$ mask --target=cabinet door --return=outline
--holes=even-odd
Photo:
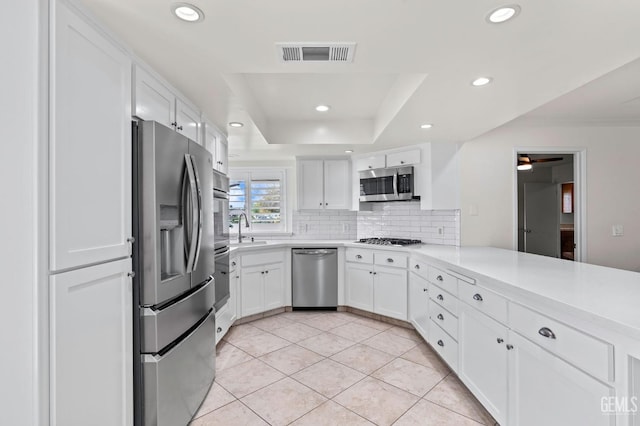
[[[350,180],[351,180],[349,164],[349,160],[324,160],[324,201],[326,209],[349,209],[351,205],[351,190]]]
[[[505,424],[507,417],[507,369],[508,350],[506,349],[507,331],[506,327],[462,302],[459,313],[458,331],[459,343],[459,377],[500,424]]]
[[[52,36],[51,73],[51,92],[50,177],[49,181],[50,221],[50,268],[56,271],[130,256],[130,248],[127,239],[131,236],[131,62],[127,55],[59,1],[54,9],[55,17],[55,32]]]
[[[302,160],[297,162],[298,192],[298,209],[324,209],[323,184],[323,160]]]
[[[219,161],[217,155],[217,142],[219,138],[219,134],[215,127],[206,121],[203,125],[202,146],[206,149],[211,153],[213,157],[214,169],[219,171]]]
[[[356,170],[361,171],[370,169],[385,168],[385,154],[378,154],[380,155],[375,155],[364,158],[360,158],[355,160]]]
[[[607,415],[602,412],[602,401],[608,401],[614,394],[613,389],[605,385],[514,332],[509,331],[508,343],[514,347],[509,352],[509,425],[520,426],[537,426],[542,425],[555,426],[580,425],[611,426],[615,424],[615,414]]]
[[[134,69],[135,77],[134,103],[135,107],[134,115],[144,120],[151,120],[156,121],[172,129],[175,118],[175,96],[170,90],[154,77],[140,66],[136,65]]]
[[[407,272],[405,269],[376,266],[374,270],[374,312],[383,315],[405,321],[407,320]]]
[[[283,271],[284,269],[283,264],[272,264],[264,266],[264,307],[263,311],[266,311],[284,306],[284,276]]]
[[[428,303],[429,298],[428,293],[428,281],[414,273],[409,273],[409,295],[408,299],[409,319],[410,321],[425,340],[428,340],[428,326],[429,322]]]
[[[227,141],[224,136],[220,135],[216,142],[216,152],[217,170],[224,174],[228,174],[228,146]]]
[[[241,313],[243,317],[254,314],[259,313],[264,311],[264,286],[263,284],[264,268],[260,266],[255,267],[246,267],[242,269],[240,287],[241,285]]]
[[[236,321],[238,312],[237,311],[238,292],[239,274],[239,270],[231,270],[229,274],[229,284],[230,296],[227,304],[229,312],[230,324],[232,324]]]
[[[176,130],[193,141],[200,143],[200,112],[188,105],[184,102],[177,98],[176,101],[176,124],[177,122]]]
[[[415,164],[419,164],[421,160],[421,149],[417,148],[419,149],[415,149],[399,152],[391,153],[386,155],[386,167],[398,167]]]
[[[97,425],[132,425],[133,421],[133,373],[132,326],[132,283],[128,273],[131,269],[130,258],[50,276],[50,304],[51,426],[87,425],[87,419],[91,419],[90,423]]]
[[[356,308],[371,312],[373,312],[373,266],[360,264],[346,263],[347,305]]]

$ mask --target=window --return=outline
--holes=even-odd
[[[279,168],[272,170],[247,171],[237,170],[231,170],[230,175],[229,206],[230,222],[230,233],[237,232],[240,221],[240,215],[243,211],[248,217],[250,228],[245,231],[256,232],[286,232],[284,193],[284,180],[285,172]],[[242,224],[244,232],[244,218]]]

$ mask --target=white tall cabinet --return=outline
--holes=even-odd
[[[49,183],[49,317],[50,425],[85,425],[88,419],[95,425],[129,425],[133,423],[132,346],[131,199],[131,61],[126,52],[64,1],[55,1],[51,6]]]

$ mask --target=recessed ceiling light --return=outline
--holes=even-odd
[[[315,110],[319,112],[325,112],[329,111],[330,107],[327,105],[319,105],[315,107]]]
[[[239,128],[244,126],[244,124],[240,122],[229,122],[229,125],[230,127]]]
[[[472,81],[472,85],[477,87],[482,86],[489,84],[492,80],[492,78],[488,77],[479,77]]]
[[[172,3],[171,8],[172,12],[180,19],[189,22],[198,22],[204,20],[204,13],[200,9],[193,5],[186,3]]]
[[[496,24],[505,22],[515,17],[519,14],[521,9],[519,5],[509,5],[507,6],[503,6],[499,8],[495,9],[488,14],[486,18],[487,22]]]
[[[422,124],[420,127],[420,128],[425,129],[429,129],[433,127],[433,126],[434,125],[426,123],[428,124]]]
[[[351,150],[346,150],[343,152],[348,153],[352,153],[355,151]]]

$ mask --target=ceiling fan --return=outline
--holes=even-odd
[[[527,154],[518,154],[517,170],[528,170],[532,169],[533,163],[541,163],[548,162],[559,161],[563,160],[563,157],[542,158],[538,159],[533,159]]]

